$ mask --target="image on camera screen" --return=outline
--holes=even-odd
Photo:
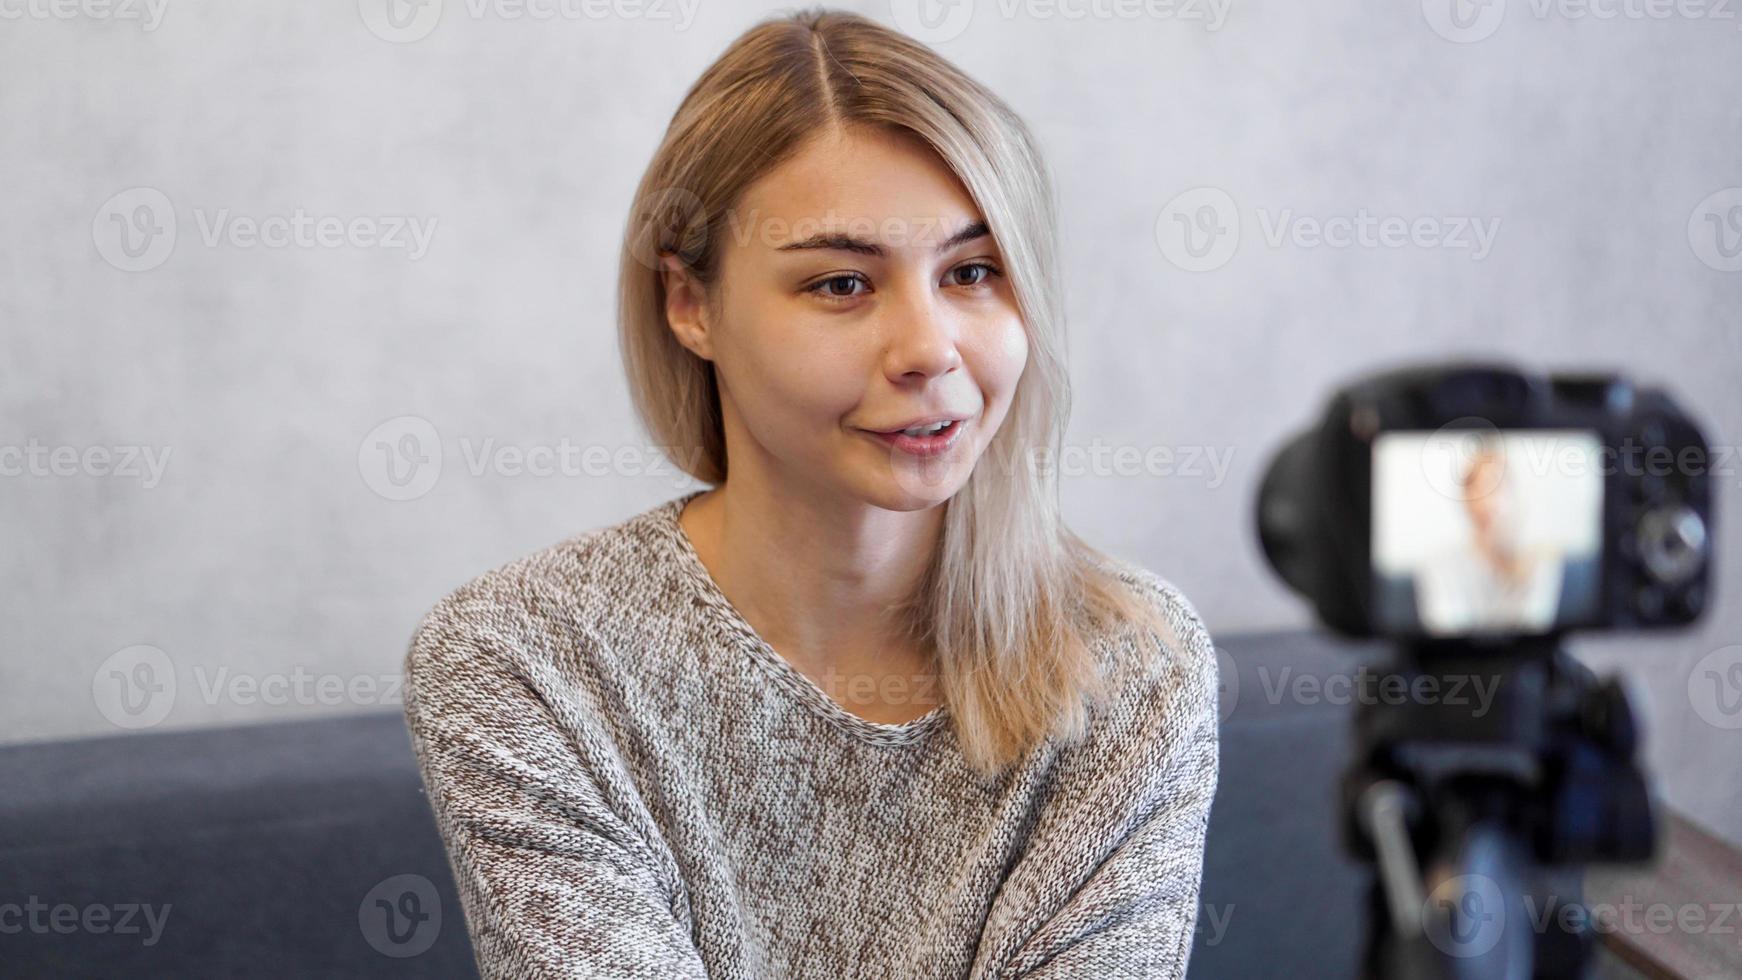
[[[1372,462],[1372,553],[1375,625],[1383,632],[1430,636],[1499,633],[1531,634],[1590,621],[1597,607],[1599,558],[1602,544],[1602,473],[1598,464],[1601,443],[1594,433],[1581,430],[1448,430],[1383,432],[1374,440]]]

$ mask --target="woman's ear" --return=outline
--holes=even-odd
[[[710,327],[705,288],[676,254],[662,253],[660,257],[667,320],[677,339],[685,347],[705,360],[713,360]]]

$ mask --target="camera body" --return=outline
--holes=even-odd
[[[1388,371],[1346,386],[1332,396],[1319,422],[1279,452],[1262,482],[1257,512],[1262,548],[1280,576],[1311,601],[1325,624],[1350,637],[1498,642],[1577,629],[1654,628],[1686,624],[1700,617],[1710,595],[1712,503],[1708,446],[1699,428],[1665,393],[1607,374],[1528,374],[1497,363],[1465,363]]]

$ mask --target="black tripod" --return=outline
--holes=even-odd
[[[1365,976],[1387,980],[1515,980],[1582,977],[1594,936],[1581,904],[1580,864],[1646,860],[1656,849],[1650,797],[1634,756],[1638,738],[1625,694],[1613,678],[1600,680],[1549,637],[1482,644],[1470,641],[1421,641],[1401,648],[1398,660],[1379,669],[1363,668],[1363,696],[1356,717],[1356,760],[1343,779],[1345,841],[1356,856],[1375,865],[1376,875],[1370,894]]]

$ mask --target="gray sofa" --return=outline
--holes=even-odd
[[[0,749],[0,977],[476,977],[456,891],[397,711],[344,718],[35,744]],[[1348,706],[1289,693],[1298,677],[1348,674],[1356,661],[1349,650],[1305,633],[1218,636],[1218,645],[1236,669],[1225,679],[1220,786],[1212,814],[1192,978],[1349,978],[1356,973],[1364,876],[1338,848],[1335,786],[1348,746]]]

